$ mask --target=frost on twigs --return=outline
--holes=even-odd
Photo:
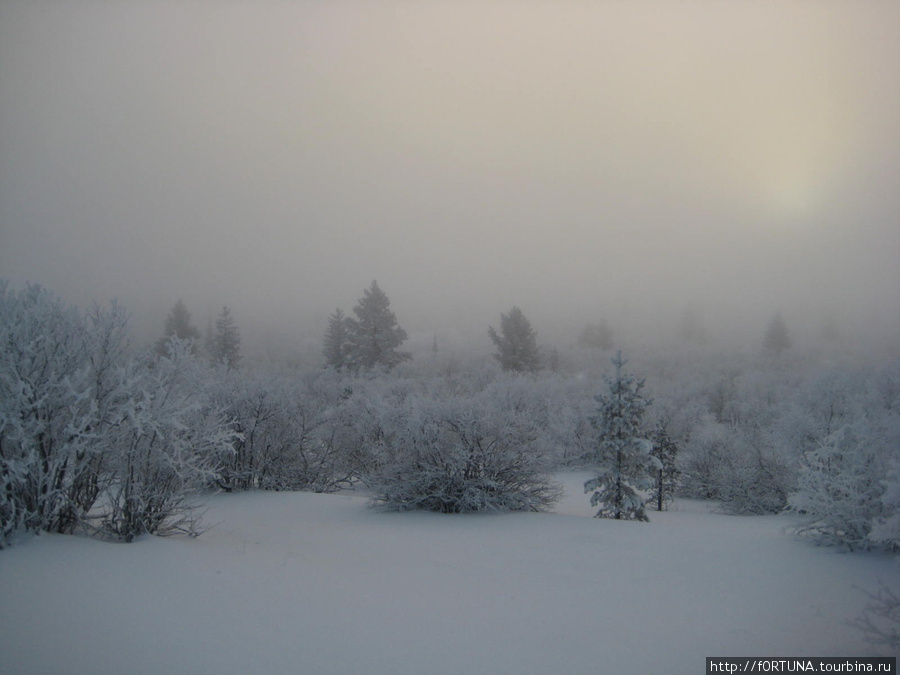
[[[561,487],[548,477],[544,460],[536,448],[537,430],[525,410],[516,410],[499,389],[493,388],[466,400],[459,398],[443,401],[416,397],[410,400],[381,441],[381,457],[378,467],[368,481],[373,494],[372,505],[389,510],[426,510],[447,513],[479,511],[542,511],[553,505],[561,497]]]
[[[17,531],[70,533],[87,530],[127,541],[140,534],[198,530],[188,497],[212,480],[222,457],[232,451],[236,435],[229,422],[208,403],[200,382],[203,373],[191,352],[191,342],[170,338],[167,357],[129,356],[128,316],[117,303],[82,314],[38,286],[30,286],[17,293],[0,283],[0,528],[0,546]]]
[[[882,582],[879,588],[875,593],[863,590],[870,602],[862,612],[848,623],[862,632],[867,642],[876,645],[883,645],[894,651],[900,650],[900,595]]]

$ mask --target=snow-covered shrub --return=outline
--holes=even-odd
[[[497,386],[468,397],[432,398],[419,395],[409,397],[387,433],[379,441],[382,460],[367,482],[372,492],[372,504],[391,510],[420,509],[448,513],[475,511],[539,511],[548,508],[561,496],[561,488],[546,475],[546,462],[534,446],[538,435],[535,423],[503,386]]]
[[[798,529],[798,533],[822,544],[842,546],[851,550],[877,547],[871,536],[873,526],[886,516],[884,497],[886,490],[884,478],[889,474],[888,454],[896,451],[870,422],[862,421],[856,424],[849,424],[831,434],[819,447],[805,455],[800,474],[797,492],[790,499],[792,510],[805,517],[805,521]]]
[[[333,492],[355,481],[362,470],[359,448],[353,433],[355,420],[347,412],[351,395],[345,380],[333,372],[325,371],[296,379],[284,404],[283,410],[287,442],[281,455],[270,459],[272,473],[262,481],[261,487],[269,489],[289,489],[319,492]]]
[[[697,430],[685,449],[680,493],[686,497],[719,500],[724,511],[735,514],[754,514],[777,513],[784,509],[795,482],[795,473],[784,457],[770,448],[766,448],[757,438],[734,427],[707,422]]]
[[[855,420],[859,410],[859,402],[865,391],[865,376],[859,372],[829,371],[811,377],[796,389],[780,411],[778,418],[772,422],[770,437],[772,445],[782,448],[784,452],[792,454],[798,459],[822,445],[834,432]]]
[[[900,545],[900,449],[900,410],[897,405],[897,364],[879,371],[858,371],[850,375],[828,375],[823,380],[829,387],[817,386],[814,392],[819,394],[814,440],[803,454],[797,490],[791,498],[791,508],[806,519],[797,532],[819,543],[842,546],[850,549],[875,548],[897,549]],[[830,433],[822,434],[823,425]]]
[[[127,542],[142,534],[198,533],[193,497],[214,479],[225,455],[231,454],[238,435],[233,426],[221,410],[209,406],[200,381],[207,369],[192,355],[190,342],[170,339],[167,356],[151,360],[132,359],[122,369],[120,397],[112,423],[106,431],[104,440],[109,449],[106,455],[106,485],[96,513],[90,515],[91,521],[99,521],[99,532]]]
[[[216,370],[210,390],[213,400],[223,407],[241,435],[232,454],[224,459],[217,478],[217,485],[226,490],[264,489],[271,490],[305,490],[317,492],[333,492],[357,480],[371,469],[373,462],[369,447],[380,435],[381,395],[391,398],[377,380],[356,380],[330,370],[286,376],[280,374],[240,372],[221,368]]]
[[[76,309],[67,306],[40,286],[29,286],[16,293],[3,282],[0,286],[0,543],[17,528],[34,531],[72,532],[78,524],[82,513],[92,505],[97,495],[97,473],[105,448],[98,435],[99,412],[97,397],[106,386],[107,365],[104,359],[119,348],[115,343],[104,347],[93,340],[88,324]],[[113,330],[107,337],[111,340],[119,339]]]
[[[187,498],[218,463],[221,454],[230,450],[234,434],[225,420],[208,406],[197,379],[199,375],[188,345],[174,341],[169,359],[135,358],[128,354],[129,338],[126,313],[116,304],[82,314],[35,285],[13,293],[4,283],[0,289],[0,545],[15,529],[69,533],[83,527],[126,539],[143,532],[162,532],[183,521]]]
[[[717,473],[720,482],[717,488],[717,497],[724,511],[731,514],[758,515],[781,512],[786,506],[795,478],[793,470],[778,454],[755,443],[746,441],[737,446],[738,451],[726,461]]]

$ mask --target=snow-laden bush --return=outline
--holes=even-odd
[[[215,479],[224,458],[233,453],[233,445],[240,438],[234,426],[221,410],[210,406],[201,389],[207,368],[193,356],[189,342],[172,339],[168,344],[168,355],[160,358],[132,359],[121,368],[119,399],[103,439],[105,446],[104,489],[97,508],[88,518],[102,534],[128,542],[142,534],[199,533],[194,496]]]
[[[736,514],[755,514],[778,513],[784,509],[796,479],[795,473],[785,458],[771,448],[767,448],[756,438],[734,427],[709,422],[699,427],[686,446],[683,461],[680,493],[686,497],[718,500],[725,512]]]
[[[163,532],[184,522],[187,496],[198,487],[230,449],[235,434],[217,411],[209,407],[197,379],[199,375],[188,345],[173,342],[170,358],[130,357],[127,316],[117,303],[82,314],[37,285],[15,292],[0,283],[0,546],[16,530],[70,533],[84,527],[127,540],[142,532]]]
[[[519,399],[502,386],[496,386],[469,397],[452,397],[439,400],[419,395],[409,397],[379,442],[381,462],[368,480],[374,505],[391,510],[421,509],[446,513],[477,511],[539,511],[550,507],[561,495],[561,488],[546,475],[547,463],[535,447],[539,434],[536,425]]]
[[[817,431],[801,459],[797,491],[790,499],[792,509],[806,520],[797,532],[819,543],[857,549],[881,548],[900,549],[900,444],[899,367],[895,365],[880,371],[860,371],[851,376],[832,377],[825,380],[830,386],[819,403]],[[824,426],[830,433],[821,433]]]
[[[0,286],[0,542],[16,529],[70,532],[78,525],[81,514],[92,506],[98,491],[97,475],[105,448],[98,435],[101,409],[97,397],[105,385],[108,369],[100,370],[97,365],[104,364],[103,355],[94,353],[95,342],[89,325],[76,309],[67,306],[40,286],[30,286],[16,293],[4,283]]]
[[[265,372],[251,373],[219,368],[213,373],[209,388],[212,399],[226,411],[241,435],[232,454],[224,459],[217,478],[217,486],[227,491],[253,489],[334,492],[353,483],[371,470],[375,462],[371,449],[383,435],[383,407],[392,405],[395,397],[390,388],[403,381],[389,376],[370,379],[355,379],[330,370],[288,376]]]
[[[897,449],[888,447],[876,428],[868,424],[847,425],[833,433],[816,449],[806,454],[801,470],[797,492],[790,499],[792,510],[804,517],[805,521],[797,530],[799,534],[821,544],[845,547],[850,550],[874,548],[880,546],[872,537],[873,526],[889,515],[885,509],[886,479],[890,466],[887,458]],[[875,537],[885,536],[876,530]]]

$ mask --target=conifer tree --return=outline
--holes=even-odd
[[[390,309],[390,300],[374,280],[352,311],[357,317],[346,319],[348,349],[347,366],[354,371],[367,371],[379,366],[390,370],[403,361],[413,358],[410,353],[399,351],[399,346],[408,339],[406,331],[399,326],[395,315]]]
[[[667,427],[668,421],[664,419],[655,426],[651,438],[653,445],[652,455],[660,462],[660,466],[656,469],[652,488],[648,500],[655,505],[657,511],[664,511],[673,500],[675,492],[678,486],[678,480],[680,473],[676,463],[678,446],[668,433]]]
[[[327,366],[339,371],[345,368],[348,364],[349,338],[348,319],[338,307],[330,317],[324,340],[323,353]]]
[[[594,457],[596,476],[584,484],[585,493],[592,491],[591,506],[601,506],[595,517],[629,520],[647,521],[644,499],[638,491],[652,488],[654,471],[661,467],[661,462],[652,455],[652,443],[642,437],[641,428],[644,414],[651,401],[641,395],[645,380],[636,380],[633,375],[624,375],[622,370],[626,362],[619,351],[612,361],[615,368],[615,378],[604,376],[608,391],[595,396],[600,408],[591,421],[598,434],[598,446]]]
[[[156,344],[156,351],[160,356],[167,353],[169,340],[173,338],[193,341],[192,352],[196,351],[196,343],[200,337],[200,332],[191,322],[191,315],[182,299],[178,299],[166,319],[163,337]]]
[[[228,368],[235,368],[241,359],[240,350],[240,337],[239,330],[228,307],[224,306],[222,312],[215,322],[215,330],[212,341],[210,353],[211,359],[217,363],[225,363]]]
[[[489,327],[489,336],[499,351],[494,356],[499,362],[503,370],[515,372],[537,372],[540,367],[540,355],[535,332],[530,323],[519,307],[514,306],[509,312],[501,315],[501,321],[499,334],[493,327]]]

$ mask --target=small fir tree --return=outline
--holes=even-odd
[[[677,466],[678,446],[668,433],[668,420],[661,420],[654,429],[651,438],[653,445],[652,455],[659,461],[660,465],[655,472],[654,483],[649,496],[649,501],[655,505],[657,511],[664,511],[673,500],[677,488],[680,471]]]
[[[323,353],[327,366],[339,371],[343,370],[348,364],[349,341],[348,320],[341,309],[337,308],[334,313],[330,316],[324,340]]]
[[[489,327],[489,336],[499,351],[494,356],[499,362],[504,371],[521,372],[537,372],[540,367],[540,355],[537,343],[536,334],[529,321],[519,307],[515,306],[506,314],[501,314],[501,322],[499,334],[493,327]]]
[[[621,371],[626,363],[619,351],[612,361],[615,368],[615,378],[604,377],[608,391],[595,396],[600,408],[591,421],[598,434],[598,444],[595,457],[597,475],[584,484],[585,494],[592,491],[591,506],[601,506],[595,517],[628,520],[648,521],[645,511],[645,502],[639,491],[652,488],[654,473],[661,467],[661,462],[652,455],[652,443],[642,437],[641,428],[644,414],[651,401],[641,395],[645,380],[636,380],[633,375],[626,375]]]
[[[229,308],[225,306],[216,321],[210,352],[211,359],[217,363],[223,363],[230,368],[235,368],[241,359],[240,350],[240,335],[239,330]]]
[[[399,351],[399,346],[408,339],[406,331],[399,326],[395,315],[390,309],[390,300],[374,280],[352,311],[357,316],[346,320],[348,349],[347,364],[354,371],[367,371],[379,366],[390,370],[404,361],[412,358],[411,353]]]

